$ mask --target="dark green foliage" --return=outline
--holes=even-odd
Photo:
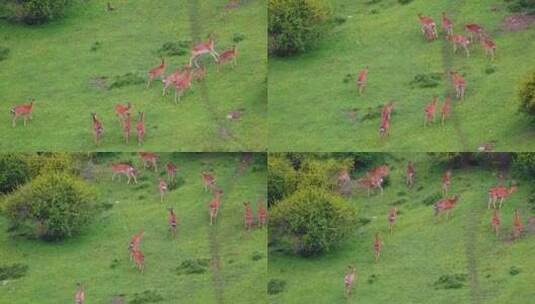
[[[418,74],[414,76],[413,80],[409,83],[412,88],[430,88],[437,87],[442,79],[442,74],[440,73],[430,73],[428,74]]]
[[[393,202],[392,203],[391,205],[396,206],[402,205],[403,204],[407,202],[408,201],[404,198],[402,198]],[[399,212],[398,213],[399,215]]]
[[[31,154],[26,157],[26,161],[30,169],[31,174],[32,178],[41,174],[51,173],[58,172],[62,172],[72,174],[77,174],[79,170],[77,164],[74,154],[70,153],[54,153],[46,152],[48,153],[35,154]]]
[[[507,0],[504,2],[508,2],[508,9],[512,12],[524,12],[528,14],[535,14],[535,1],[533,0]]]
[[[4,0],[0,5],[5,7],[4,8],[7,13],[7,18],[13,21],[20,22],[32,25],[45,23],[45,22],[59,18],[63,16],[65,8],[70,0]]]
[[[510,275],[514,276],[520,273],[521,271],[521,269],[515,266],[511,266],[509,272]]]
[[[379,108],[379,107],[374,109],[374,108],[369,107],[366,113],[362,116],[361,121],[372,120],[378,120],[381,116],[381,108],[383,107]]]
[[[433,205],[436,202],[442,198],[442,195],[439,191],[428,196],[424,199],[423,199],[422,203],[427,206]]]
[[[157,50],[157,54],[160,56],[182,56],[188,54],[190,50],[191,45],[191,41],[183,40],[184,41],[171,42],[167,42],[163,44],[161,48]]]
[[[112,89],[119,88],[126,86],[141,84],[145,82],[145,79],[141,76],[135,73],[128,72],[128,73],[118,76],[114,76],[111,82],[108,87],[108,89]]]
[[[261,260],[264,256],[261,252],[257,251],[255,251],[252,256],[252,260],[255,261]]]
[[[6,47],[1,47],[0,45],[0,61],[2,61],[8,58],[9,52],[10,54],[10,49]]]
[[[185,184],[185,181],[183,177],[177,176],[175,180],[175,181],[168,183],[168,189],[169,191],[173,191],[179,188]]]
[[[233,42],[235,43],[239,43],[244,40],[246,39],[246,38],[245,34],[241,33],[234,33],[232,39]]]
[[[268,202],[271,206],[275,202],[282,199],[296,190],[297,186],[297,172],[293,168],[289,160],[282,154],[270,154],[268,160]]]
[[[268,294],[272,295],[280,293],[284,291],[286,286],[286,282],[285,280],[275,279],[271,279],[268,283],[267,289],[268,293]]]
[[[199,258],[195,259],[188,259],[183,261],[176,269],[177,274],[179,275],[198,274],[206,272],[209,265],[210,260],[208,259],[202,258]]]
[[[375,274],[371,274],[368,278],[367,280],[368,284],[372,284],[376,282],[374,281],[377,281],[378,277],[379,276]]]
[[[434,283],[434,285],[436,289],[458,289],[464,287],[467,279],[467,275],[465,274],[453,274],[451,275],[441,275],[438,280]]]
[[[349,73],[345,75],[343,79],[343,83],[346,83],[353,82],[353,81],[355,77],[355,75]]]
[[[405,5],[410,3],[413,1],[411,0],[398,0],[398,1],[401,5]]]
[[[297,191],[289,197],[276,204],[272,209],[270,227],[270,237],[278,242],[281,247],[286,247],[294,253],[301,256],[307,256],[316,255],[334,249],[356,226],[356,211],[345,200],[338,196],[330,193],[324,189],[308,186]]]
[[[529,195],[527,203],[528,201],[528,204],[529,208],[533,211],[535,211],[535,190],[533,190],[535,187],[532,187],[532,190],[530,194]]]
[[[344,24],[347,20],[347,17],[339,15],[336,16],[332,18],[332,22],[336,25],[340,25]]]
[[[93,53],[94,52],[100,49],[102,45],[102,43],[98,41],[97,41],[95,42],[94,42],[90,49]]]
[[[27,272],[29,267],[27,265],[23,264],[17,264],[19,263],[8,266],[9,265],[4,265],[0,266],[0,281],[8,280],[13,279],[17,279],[25,276]]]
[[[532,117],[535,115],[535,70],[525,77],[521,84],[520,88],[518,92],[518,96],[520,103],[520,111],[524,112]]]
[[[115,260],[114,258],[110,264],[110,268],[114,269],[115,268],[118,266],[119,266],[120,262],[116,257]]]
[[[492,74],[496,72],[496,66],[494,65],[488,65],[485,69],[485,73],[488,74]]]
[[[134,298],[127,303],[133,304],[137,304],[154,303],[161,302],[165,299],[155,290],[146,290],[141,293],[136,293],[134,294]]]
[[[87,183],[74,176],[64,173],[50,172],[37,177],[7,197],[5,203],[5,213],[10,222],[10,232],[15,235],[46,240],[61,240],[79,233],[93,219],[98,210],[95,203],[95,192]]]
[[[513,158],[513,167],[516,172],[521,175],[528,179],[535,180],[535,152],[526,152],[524,153],[516,153]]]
[[[269,51],[273,54],[280,56],[287,56],[306,51],[316,44],[326,33],[329,27],[329,21],[331,18],[331,11],[324,1],[318,0],[269,0],[268,7],[268,15]]]
[[[370,10],[369,13],[373,15],[379,14],[381,12],[376,8],[374,8]]]
[[[18,187],[24,184],[31,177],[31,172],[29,167],[25,160],[23,155],[17,154],[0,154],[0,193],[8,193],[14,190]]]
[[[363,226],[371,222],[371,219],[369,218],[363,217],[359,217],[357,220],[357,222],[358,224]]]

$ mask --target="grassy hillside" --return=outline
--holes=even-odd
[[[513,243],[510,239],[513,209],[520,208],[524,225],[528,230],[528,215],[532,217],[526,203],[530,184],[519,179],[519,190],[508,199],[501,211],[502,233],[498,240],[490,229],[491,211],[487,210],[487,190],[497,182],[495,171],[473,168],[454,170],[450,192],[460,194],[460,203],[454,210],[451,220],[441,219],[434,223],[432,206],[423,205],[423,200],[440,190],[443,168],[432,165],[425,154],[397,154],[388,162],[393,168],[390,183],[383,196],[377,195],[368,198],[365,191],[357,191],[349,202],[358,209],[360,225],[351,238],[344,242],[341,248],[323,256],[309,259],[285,256],[271,251],[269,258],[269,278],[287,281],[285,291],[270,296],[270,303],[486,303],[530,303],[533,293],[532,287],[535,279],[532,269],[535,265],[532,253],[535,248],[532,224],[529,232]],[[463,274],[467,276],[463,287],[456,289],[436,289],[434,285],[441,275]],[[358,271],[358,281],[352,297],[346,301],[344,295],[344,272],[349,264],[354,264]],[[404,171],[408,159],[415,161],[416,173],[416,184],[410,191],[404,184]],[[398,201],[399,215],[392,236],[388,232],[387,212]],[[379,232],[384,243],[381,257],[378,263],[374,263],[373,236],[374,232]],[[511,275],[512,267],[520,269],[520,273]],[[371,221],[364,225],[364,219]]]
[[[28,272],[22,279],[4,281],[0,286],[0,303],[72,303],[77,282],[83,282],[86,287],[86,298],[88,303],[111,303],[113,296],[122,294],[126,296],[126,303],[134,303],[135,294],[150,290],[155,291],[164,298],[160,303],[249,303],[253,301],[266,302],[265,284],[267,267],[266,238],[266,229],[256,229],[247,233],[243,227],[243,202],[247,200],[254,202],[265,196],[266,171],[258,162],[245,167],[240,165],[240,154],[160,154],[162,164],[172,159],[179,167],[178,179],[184,182],[179,188],[170,192],[162,205],[157,189],[157,175],[151,171],[141,170],[138,185],[127,185],[123,176],[122,182],[111,182],[111,173],[106,165],[96,165],[91,172],[101,201],[114,206],[79,236],[62,243],[49,243],[9,238],[6,233],[7,222],[0,216],[0,264],[5,265],[20,263],[30,266]],[[210,194],[205,192],[201,183],[200,171],[213,167],[219,186],[225,191],[217,225],[210,227],[207,209]],[[142,228],[146,231],[140,246],[145,255],[145,272],[140,274],[129,260],[127,246],[130,238]],[[207,258],[210,262],[204,273],[178,275],[176,269],[183,261]],[[167,223],[167,208],[173,206],[180,221],[176,240],[169,236]],[[129,154],[115,154],[101,162],[132,160],[136,167],[141,167],[137,157]]]
[[[535,135],[527,118],[517,113],[516,89],[518,82],[535,64],[535,57],[530,50],[534,48],[535,29],[516,32],[502,30],[502,20],[509,14],[502,0],[465,1],[461,0],[439,0],[435,1],[415,0],[406,5],[401,5],[395,0],[363,1],[331,0],[335,14],[347,18],[346,22],[339,26],[311,52],[291,58],[269,58],[270,134],[269,142],[271,151],[435,151],[472,151],[484,143],[495,142],[495,149],[501,151],[528,151],[532,149]],[[467,59],[461,51],[454,55],[451,46],[440,32],[439,39],[431,43],[425,42],[419,29],[417,13],[432,16],[440,26],[440,14],[445,10],[453,21],[455,33],[464,33],[463,24],[475,22],[482,25],[497,42],[497,59],[492,63],[486,58],[479,43],[471,46],[472,56]],[[454,102],[452,116],[443,129],[439,124],[423,129],[423,109],[436,93],[442,100],[446,94],[453,94],[449,79],[444,76],[436,87],[423,89],[411,87],[410,83],[417,74],[444,73],[451,69],[463,73],[467,82],[466,98],[462,103]],[[374,111],[390,100],[396,101],[390,138],[382,142],[378,134],[380,118],[365,119],[370,109]],[[366,93],[359,97],[355,85],[357,73],[367,65],[369,66],[368,85]],[[495,72],[487,74],[487,68],[494,68]],[[356,109],[356,119],[350,116]]]
[[[0,62],[0,108],[3,114],[0,120],[1,149],[29,151],[85,151],[96,150],[91,133],[90,113],[95,112],[103,119],[105,130],[104,139],[98,151],[136,151],[138,147],[134,140],[127,146],[122,138],[122,131],[114,113],[114,104],[132,102],[135,119],[138,111],[145,111],[147,124],[146,149],[161,151],[263,151],[266,145],[266,16],[265,1],[241,1],[240,8],[225,10],[226,0],[189,1],[129,1],[123,0],[111,1],[117,10],[105,12],[107,0],[84,1],[75,0],[69,8],[63,20],[41,26],[31,27],[11,24],[0,19],[0,46],[11,49],[8,58]],[[195,84],[178,105],[174,105],[172,89],[170,95],[162,97],[162,82],[155,82],[150,89],[145,89],[145,83],[132,84],[107,90],[116,77],[132,73],[146,79],[148,70],[158,65],[160,60],[159,50],[166,43],[171,42],[204,40],[212,32],[216,37],[216,49],[221,52],[235,44],[233,37],[240,36],[238,66],[234,70],[228,65],[218,73],[212,61],[205,60],[209,72],[203,83]],[[20,120],[17,129],[12,129],[9,111],[13,106],[27,101],[31,97],[36,99],[34,120],[24,129]],[[166,56],[168,63],[167,73],[189,62],[189,47],[186,55],[180,56]],[[231,121],[226,118],[227,113],[243,108],[244,113],[240,120]]]

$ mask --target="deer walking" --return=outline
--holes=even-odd
[[[474,41],[474,40],[478,39],[485,34],[484,28],[479,25],[474,23],[470,23],[465,25],[465,30],[469,32],[470,36],[470,40]]]
[[[164,58],[161,58],[161,62],[158,66],[151,69],[148,73],[148,81],[146,87],[147,88],[149,88],[152,82],[153,81],[158,78],[162,77],[162,76],[165,72],[166,66]]]
[[[166,169],[168,180],[171,183],[175,182],[176,180],[177,166],[171,162],[168,162],[166,165]]]
[[[218,71],[220,70],[220,66],[230,62],[233,69],[236,65],[237,67],[237,62],[238,50],[237,45],[235,45],[229,50],[227,50],[221,53],[217,61],[217,67]]]
[[[424,123],[424,127],[426,127],[428,123],[434,123],[435,120],[436,106],[437,108],[438,98],[437,96],[434,96],[432,102],[426,105],[425,109],[424,110],[425,116]]]
[[[395,207],[391,208],[390,208],[388,215],[388,217],[389,229],[391,235],[393,231],[393,227],[396,221],[397,217],[398,209]]]
[[[136,124],[137,139],[138,145],[139,146],[141,146],[143,144],[145,133],[145,127],[144,116],[144,112],[139,112],[138,116],[138,120]]]
[[[157,153],[149,152],[139,152],[139,155],[141,159],[143,164],[143,168],[146,169],[152,167],[154,170],[154,172],[158,172],[157,163],[158,156],[155,154]]]
[[[357,279],[357,273],[356,268],[352,265],[350,265],[347,270],[345,275],[344,277],[345,297],[350,297],[352,293],[354,284],[356,283]]]
[[[453,197],[440,199],[440,200],[436,202],[433,206],[435,217],[441,215],[439,214],[447,213],[447,217],[448,221],[451,217],[453,208],[455,208],[456,204],[458,203],[459,197],[458,195],[454,195]]]
[[[173,238],[176,238],[177,224],[177,217],[175,213],[173,208],[169,208],[168,211],[169,211],[168,220],[169,230]]]
[[[140,244],[144,234],[144,230],[142,229],[140,232],[134,235],[128,245],[128,249],[130,254],[130,259],[132,262],[133,258],[133,252],[139,250]]]
[[[491,219],[491,226],[496,235],[498,238],[501,221],[499,215],[498,210],[495,209],[493,215]]]
[[[210,225],[213,225],[216,221],[219,210],[221,203],[221,197],[223,193],[223,191],[222,190],[219,190],[215,191],[214,196],[210,202],[209,205]]]
[[[132,252],[132,256],[137,269],[138,269],[142,274],[144,270],[144,254],[139,250],[135,250]]]
[[[261,228],[265,226],[266,226],[267,220],[267,212],[266,208],[262,205],[261,204],[258,208],[257,213],[257,219],[258,223]]]
[[[85,302],[85,294],[84,287],[81,283],[77,283],[77,290],[75,294],[75,304],[84,304]]]
[[[12,127],[16,127],[16,123],[17,119],[21,117],[23,118],[24,126],[26,126],[28,120],[32,120],[32,116],[33,108],[35,101],[35,99],[31,98],[30,103],[14,106],[16,107],[11,108],[10,112],[12,116]]]
[[[159,178],[159,182],[158,187],[160,195],[161,202],[163,202],[164,198],[165,195],[168,189],[167,184],[163,178]]]
[[[442,15],[442,27],[444,31],[445,31],[447,36],[452,35],[453,35],[453,25],[452,21],[448,18],[445,12],[443,12]]]
[[[131,129],[131,116],[129,112],[127,112],[123,121],[123,136],[125,137],[125,141],[127,145],[129,142],[130,135]]]
[[[450,74],[452,78],[452,83],[456,91],[456,97],[461,100],[464,99],[465,90],[466,86],[466,82],[464,78],[459,74],[456,72],[450,71]]]
[[[483,37],[481,40],[481,44],[483,48],[485,51],[485,55],[490,57],[492,61],[494,60],[496,51],[496,45],[494,41],[487,37]]]
[[[518,239],[521,235],[523,231],[524,227],[521,220],[520,214],[518,209],[515,209],[515,211],[513,221],[513,240],[514,240]]]
[[[497,186],[489,189],[488,194],[489,198],[488,203],[488,209],[490,209],[492,203],[492,205],[495,210],[496,206],[496,202],[499,200],[500,201],[498,207],[500,210],[504,201],[504,200],[517,190],[517,185],[513,185],[509,187],[510,188],[503,186]]]
[[[443,106],[441,108],[441,123],[443,127],[445,123],[445,121],[450,115],[452,106],[451,104],[451,100],[450,96],[446,96]]]
[[[111,166],[112,172],[112,181],[114,181],[115,176],[119,174],[119,176],[124,174],[127,178],[127,184],[130,184],[130,182],[133,178],[135,184],[137,184],[137,180],[136,177],[137,173],[134,167],[128,164],[121,163],[119,164],[114,164]]]
[[[132,107],[131,103],[129,102],[126,103],[128,104],[119,104],[115,105],[115,111],[116,115],[118,118],[120,123],[122,123],[125,118],[127,113],[129,114],[131,113],[129,113]]]
[[[198,60],[198,58],[202,56],[202,55],[209,54],[213,57],[216,63],[219,61],[219,55],[215,50],[215,40],[210,36],[208,40],[209,41],[199,43],[193,46],[191,50],[191,55],[189,65],[195,64],[195,67],[199,67]]]
[[[102,123],[98,118],[95,112],[91,114],[92,120],[92,126],[95,144],[98,146],[99,145],[104,132],[104,128]]]
[[[408,187],[412,187],[414,184],[415,174],[415,170],[414,165],[412,161],[409,161],[407,165],[406,174],[406,183]]]
[[[379,233],[375,233],[375,237],[373,247],[374,247],[375,257],[375,262],[377,263],[379,259],[382,249],[382,242],[379,237]]]
[[[244,226],[246,230],[248,230],[252,229],[254,222],[254,217],[250,202],[245,202],[244,205]]]
[[[423,16],[421,13],[417,14],[417,15],[419,19],[422,33],[426,39],[431,40],[438,38],[438,34],[436,28],[436,24],[432,18],[427,16]]]
[[[363,70],[360,71],[357,79],[356,84],[359,95],[361,95],[364,91],[367,85],[367,78],[368,72],[369,70],[367,65]]]

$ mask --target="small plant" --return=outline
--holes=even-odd
[[[261,252],[255,251],[252,256],[252,260],[255,261],[257,261],[263,258],[264,256]]]
[[[442,74],[438,73],[430,73],[428,74],[418,74],[414,76],[413,80],[409,83],[412,88],[430,88],[437,87],[442,79]]]
[[[357,222],[358,224],[363,226],[370,223],[372,219],[364,217],[361,217],[357,219]]]
[[[93,43],[90,49],[93,53],[94,52],[100,49],[102,45],[102,43],[98,41],[97,41]]]
[[[157,50],[157,54],[162,57],[165,56],[182,56],[188,54],[191,45],[191,41],[183,40],[184,41],[172,42],[167,42],[162,45],[160,49]]]
[[[407,193],[403,191],[399,191],[401,192],[397,192],[397,196],[406,196]]]
[[[442,198],[442,194],[440,192],[436,192],[432,194],[423,199],[422,203],[427,206],[433,205],[435,203]]]
[[[65,8],[70,0],[4,0],[2,4],[4,7],[7,14],[7,18],[13,21],[20,22],[32,25],[45,23],[45,22],[56,19],[63,16]]]
[[[402,4],[400,5],[405,5],[410,3],[413,1],[411,0],[398,0],[398,3]]]
[[[110,264],[110,268],[113,269],[117,267],[120,263],[120,261],[116,258],[114,258]]]
[[[10,154],[0,154],[0,193],[5,194],[10,192],[16,189],[21,186],[29,180],[31,176],[31,171],[25,159],[22,155],[8,153]]]
[[[488,65],[485,69],[485,73],[488,74],[492,74],[496,72],[496,66],[494,65]]]
[[[234,33],[232,39],[233,42],[235,43],[239,43],[247,38],[246,37],[243,33]]]
[[[347,83],[352,82],[355,76],[353,74],[347,73],[349,74],[346,74],[343,80],[343,83]]]
[[[369,13],[373,15],[379,14],[380,11],[376,8],[374,8],[370,10]]]
[[[271,279],[268,283],[267,289],[268,293],[268,294],[272,295],[280,293],[284,291],[286,286],[286,281],[278,279]]]
[[[135,73],[128,72],[128,73],[118,76],[114,76],[108,87],[108,89],[112,89],[119,88],[127,86],[141,84],[145,82],[145,79],[141,76]]]
[[[0,266],[0,281],[2,281],[12,279],[17,279],[25,276],[27,272],[29,267],[27,265],[23,264],[15,264],[8,266],[6,265]]]
[[[10,49],[6,47],[1,47],[0,45],[0,61],[6,60],[7,59],[10,52]]]
[[[340,25],[344,24],[347,20],[347,17],[345,16],[338,15],[332,18],[332,22],[336,25]]]
[[[441,275],[438,280],[434,283],[435,289],[458,289],[464,287],[467,279],[467,275],[465,274],[454,274],[450,275]]]
[[[165,299],[155,290],[146,290],[141,293],[135,293],[133,299],[128,302],[131,304],[135,304],[156,303],[161,302]]]
[[[202,259],[196,258],[198,259],[188,259],[183,261],[176,269],[177,274],[179,275],[200,274],[206,272],[209,265],[210,260],[208,259],[200,258]]]
[[[509,274],[513,276],[514,276],[520,273],[521,271],[521,269],[515,266],[511,266],[510,271],[509,269]]]
[[[374,274],[371,274],[368,278],[367,280],[368,284],[372,284],[378,279],[378,275]]]
[[[402,198],[400,199],[395,201],[390,204],[393,206],[398,206],[403,204],[407,202],[408,201],[404,198]],[[399,215],[399,212],[398,213]]]
[[[361,121],[372,120],[378,120],[381,116],[381,110],[376,108],[376,109],[369,107],[367,111],[367,113],[362,116]]]

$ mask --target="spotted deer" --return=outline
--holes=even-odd
[[[351,296],[353,289],[353,287],[357,280],[357,273],[356,268],[352,265],[350,265],[344,277],[345,295],[347,297]]]
[[[158,168],[157,167],[157,161],[158,157],[156,153],[150,152],[139,152],[139,155],[141,159],[143,164],[143,168],[146,169],[152,167],[154,170],[154,172],[157,172]]]
[[[148,79],[147,83],[146,88],[149,88],[151,84],[154,80],[163,76],[165,72],[166,66],[164,58],[161,58],[161,62],[158,66],[151,69],[148,73]]]
[[[214,189],[215,185],[215,176],[212,174],[205,171],[201,173],[202,180],[204,187],[205,191],[211,190]]]
[[[133,260],[133,252],[139,250],[140,244],[144,234],[144,230],[142,229],[140,232],[134,235],[128,245],[128,249],[130,254],[130,260]]]
[[[358,77],[356,83],[357,89],[360,96],[364,91],[365,87],[366,89],[368,72],[369,70],[367,65],[364,69],[359,72]]]
[[[358,186],[362,188],[367,189],[368,197],[370,196],[372,190],[376,189],[380,189],[381,195],[383,194],[383,186],[382,188],[383,179],[382,177],[374,176],[367,176],[369,177],[364,177],[357,180],[357,186]]]
[[[435,217],[440,215],[441,214],[446,213],[447,215],[447,219],[450,219],[452,215],[452,211],[455,207],[458,202],[459,198],[458,194],[448,198],[439,199],[433,206]]]
[[[424,123],[424,127],[425,127],[430,123],[434,123],[435,120],[436,106],[437,108],[438,98],[437,96],[434,96],[432,101],[430,102],[432,103],[427,104],[424,110],[425,116]]]
[[[509,188],[504,186],[498,186],[490,188],[488,192],[489,199],[488,202],[488,209],[490,209],[492,203],[493,208],[496,208],[496,203],[498,200],[500,201],[498,207],[500,210],[504,201],[504,200],[517,190],[517,186],[512,184]]]
[[[466,82],[464,78],[458,73],[456,72],[450,71],[451,79],[452,79],[452,83],[456,91],[456,97],[461,100],[464,99],[465,92],[466,86]]]
[[[394,107],[394,101],[390,101],[383,106],[381,113],[381,119],[384,120],[390,120]]]
[[[139,146],[141,146],[142,145],[144,141],[145,131],[144,112],[139,112],[138,117],[138,119],[136,123],[137,141]]]
[[[158,190],[159,190],[161,202],[163,202],[164,198],[165,195],[168,189],[168,188],[167,184],[163,178],[159,178]]]
[[[144,255],[141,250],[135,250],[132,252],[132,256],[137,269],[138,269],[142,274],[144,270],[144,262],[145,258]]]
[[[167,92],[167,90],[170,86],[174,86],[174,85],[177,80],[181,75],[181,73],[180,69],[176,69],[173,73],[167,76],[163,79],[162,78],[163,87],[162,96],[166,96]]]
[[[77,283],[77,290],[75,294],[75,304],[84,304],[85,302],[85,294],[84,287],[81,283]]]
[[[436,24],[432,18],[427,16],[423,16],[420,12],[417,15],[419,19],[422,33],[428,40],[433,40],[439,37],[436,29]]]
[[[379,129],[379,134],[381,139],[385,139],[384,138],[389,136],[390,134],[390,126],[391,126],[389,118],[383,118],[381,121],[381,123]]]
[[[451,99],[450,96],[446,96],[444,103],[441,108],[441,123],[443,127],[445,123],[445,121],[450,115],[452,107],[451,103]]]
[[[222,190],[219,190],[215,191],[214,196],[210,202],[209,207],[210,225],[213,225],[216,221],[220,206],[221,206],[221,197],[223,193],[223,191]]]
[[[481,42],[481,44],[483,48],[485,51],[486,56],[488,56],[492,59],[490,60],[494,60],[496,51],[496,45],[494,41],[493,41],[488,37],[482,37]]]
[[[103,123],[99,120],[95,112],[91,114],[92,120],[92,127],[95,144],[98,146],[99,145],[103,135],[104,131]]]
[[[453,47],[453,50],[454,54],[456,53],[458,48],[461,47],[465,50],[466,57],[470,57],[469,44],[470,46],[470,40],[466,37],[462,35],[450,35],[446,38],[452,43]]]
[[[257,212],[257,218],[258,224],[261,228],[267,225],[267,210],[261,203],[258,207]]]
[[[182,96],[191,86],[193,77],[192,74],[190,67],[186,67],[186,68],[181,76],[182,77],[177,78],[174,83],[175,91],[175,103],[179,103]]]
[[[215,41],[211,35],[208,40],[206,42],[202,42],[197,44],[192,47],[191,51],[191,55],[189,65],[195,64],[196,67],[199,67],[198,62],[198,58],[202,56],[202,55],[209,54],[214,58],[215,62],[219,62],[219,55],[215,50]]]
[[[447,17],[446,12],[443,12],[442,15],[442,27],[443,29],[446,33],[446,35],[453,35],[453,24],[451,20]]]
[[[238,49],[236,44],[232,48],[221,53],[217,61],[217,67],[218,71],[220,70],[220,66],[222,65],[230,62],[233,68],[238,65],[237,64]]]
[[[171,183],[176,181],[177,166],[171,162],[168,162],[166,165],[166,169],[168,180]]]
[[[119,177],[124,174],[127,178],[127,184],[130,184],[130,182],[133,178],[134,183],[137,184],[137,181],[136,177],[137,173],[134,167],[128,164],[122,163],[118,163],[120,164],[114,164],[111,166],[112,172],[112,182],[117,174]]]
[[[442,192],[443,196],[447,196],[451,183],[451,170],[446,170],[442,178]]]
[[[246,230],[248,230],[252,229],[254,222],[254,217],[250,202],[245,202],[243,203],[244,207],[244,226]]]
[[[168,220],[169,230],[173,238],[176,238],[177,226],[177,217],[175,213],[173,208],[169,208],[168,211],[169,211]]]
[[[28,120],[32,120],[32,116],[33,108],[35,101],[36,100],[32,98],[29,103],[25,104],[18,105],[14,107],[10,110],[12,117],[12,127],[16,127],[16,123],[17,119],[21,117],[23,118],[24,126],[26,126]]]
[[[388,215],[388,219],[389,227],[390,234],[392,234],[394,224],[395,224],[397,218],[398,210],[396,207],[392,207],[394,208],[390,208]]]
[[[127,104],[116,104],[115,107],[115,113],[121,123],[124,120],[127,113],[129,114],[131,113],[129,113],[132,107],[131,103],[129,102],[125,103]]]
[[[491,226],[496,235],[497,238],[498,236],[501,223],[500,217],[498,212],[499,211],[495,209],[493,215],[491,219]]]
[[[474,23],[470,23],[465,25],[465,29],[470,35],[470,39],[473,41],[480,38],[482,35],[486,35],[485,34],[484,28],[479,25]]]
[[[407,186],[411,187],[414,185],[415,177],[415,170],[414,165],[412,161],[409,161],[407,165],[406,174],[406,182]]]
[[[519,238],[523,232],[524,226],[521,220],[520,214],[518,209],[515,209],[515,211],[513,219],[513,239],[515,240]]]
[[[374,244],[373,244],[375,255],[375,262],[377,263],[379,259],[382,249],[382,242],[379,237],[379,233],[375,233]]]

